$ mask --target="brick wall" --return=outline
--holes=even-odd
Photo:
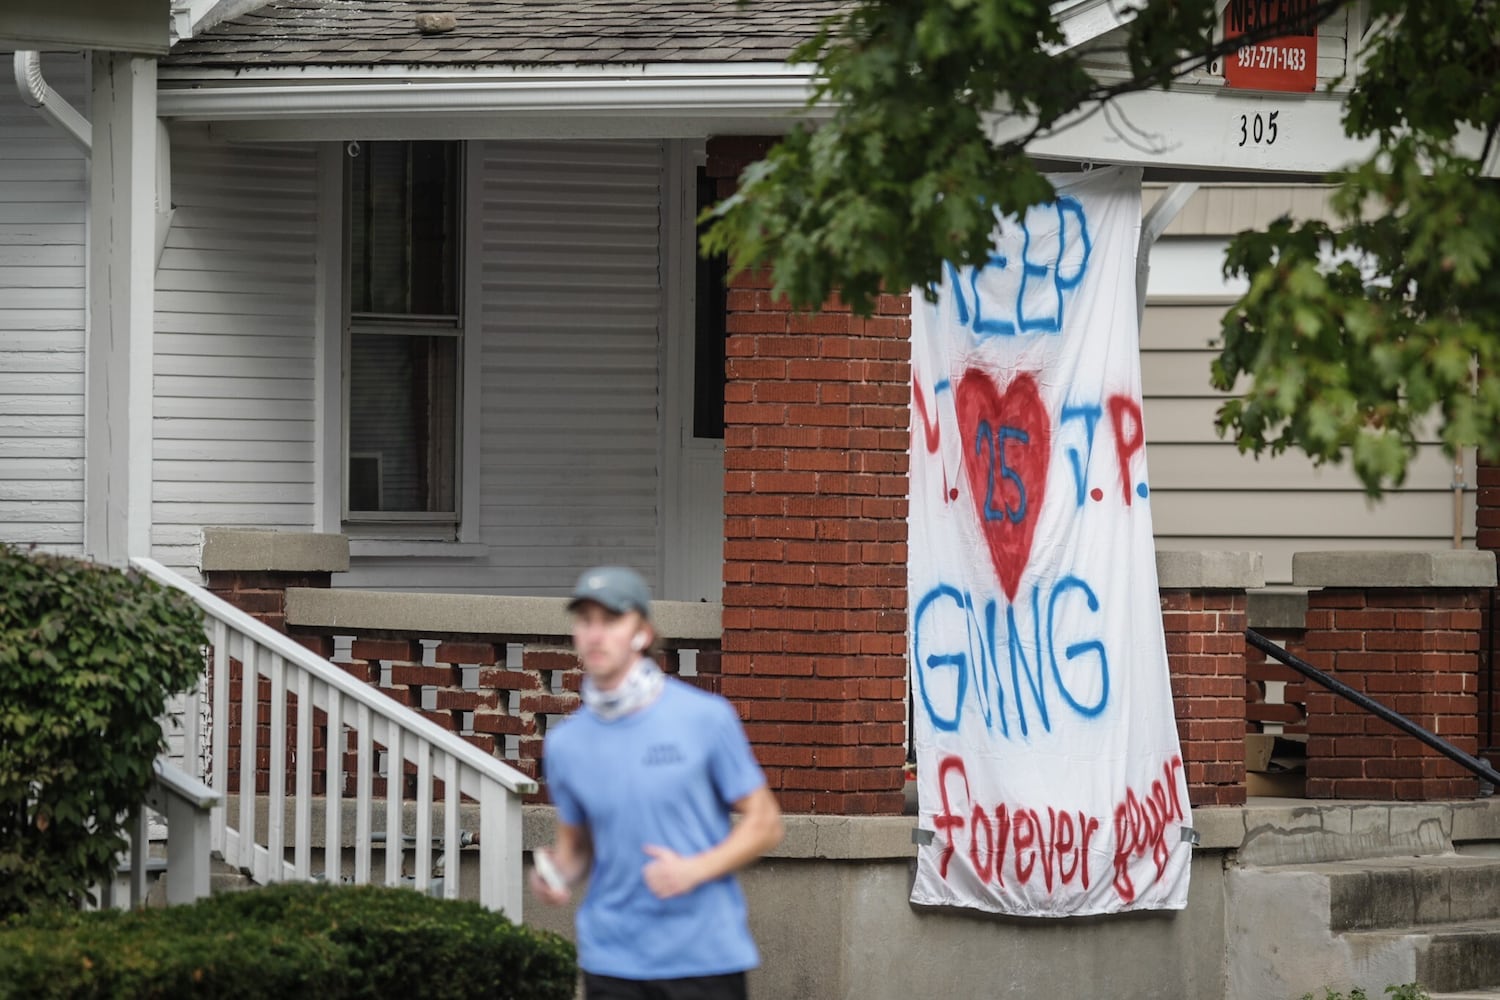
[[[1308,593],[1306,660],[1472,755],[1477,749],[1477,655],[1482,590],[1326,588]],[[1367,798],[1383,800],[1420,800],[1473,797],[1478,783],[1469,773],[1385,722],[1317,685],[1307,686],[1308,734],[1307,795],[1311,798]]]
[[[1497,605],[1496,594],[1492,589],[1486,596],[1481,609],[1480,644],[1478,664],[1480,717],[1479,740],[1482,753],[1493,763],[1500,761],[1500,684],[1496,682],[1500,669],[1500,651],[1495,648],[1500,642],[1500,623],[1493,618]],[[1500,467],[1481,462],[1477,469],[1476,547],[1482,550],[1500,553]]]
[[[1160,597],[1174,704],[1190,801],[1194,806],[1240,804],[1246,801],[1244,754],[1245,716],[1245,646],[1246,596],[1244,591],[1163,589]]]
[[[828,814],[893,814],[902,812],[905,723],[906,565],[909,423],[910,302],[905,295],[882,296],[871,319],[858,318],[834,301],[818,314],[798,314],[772,296],[766,271],[739,274],[727,295],[725,442],[725,579],[723,625],[723,693],[734,702],[785,811]],[[708,144],[708,170],[726,196],[743,166],[764,154],[766,140],[721,137]]]

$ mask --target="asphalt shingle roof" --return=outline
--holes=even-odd
[[[299,66],[616,64],[651,62],[781,62],[830,15],[850,5],[849,0],[752,0],[742,5],[728,0],[349,0],[272,0],[258,9],[222,23],[203,34],[176,44],[166,62],[166,66],[238,69]],[[452,31],[423,35],[416,26],[417,14],[453,14],[456,23]]]

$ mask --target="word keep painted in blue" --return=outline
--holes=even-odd
[[[1032,209],[1020,225],[1021,251],[1015,267],[1006,255],[994,252],[984,266],[960,269],[945,263],[959,324],[973,331],[979,338],[1036,333],[1059,333],[1065,320],[1065,295],[1077,287],[1087,272],[1092,246],[1086,214],[1080,202],[1065,195],[1052,204]],[[1014,284],[1013,302],[1008,292]],[[1055,231],[1051,224],[1055,213]]]

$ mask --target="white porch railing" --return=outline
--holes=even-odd
[[[210,811],[223,797],[198,779],[183,772],[159,756],[153,763],[153,777],[143,805],[167,819],[167,836],[164,869],[169,875],[166,886],[166,901],[170,904],[189,903],[210,894]],[[148,809],[143,807],[131,818],[128,831],[130,847],[124,854],[128,885],[128,896],[118,892],[117,879],[111,878],[99,887],[101,907],[112,908],[127,901],[131,907],[142,907],[146,898],[148,870],[151,866]]]
[[[413,878],[403,880],[404,851],[383,847],[385,885],[410,884],[420,892],[432,889],[435,845],[443,855],[442,896],[458,898],[462,846],[477,840],[479,901],[519,922],[522,914],[522,795],[536,791],[535,781],[437,725],[151,559],[136,558],[132,565],[148,576],[191,597],[205,613],[213,657],[209,688],[210,752],[205,780],[215,791],[226,792],[231,751],[235,753],[240,785],[237,817],[231,817],[223,800],[210,811],[213,848],[261,884],[282,880],[341,879],[344,848],[343,770],[348,731],[357,746],[354,768],[353,883],[372,882],[372,854],[378,835],[403,833],[405,761],[416,769]],[[313,744],[315,709],[322,710],[327,773],[321,836],[314,837]],[[269,723],[264,745],[269,768],[258,768],[258,722],[262,678],[270,686]],[[478,804],[479,836],[459,827],[462,796]],[[383,802],[372,797],[378,743],[383,745],[387,795]],[[256,771],[269,774],[264,822],[257,827]],[[228,736],[231,700],[237,695],[241,720],[239,745],[231,750]],[[230,659],[241,662],[239,692],[230,692]],[[288,765],[289,714],[294,714],[295,745]],[[286,824],[289,782],[293,786],[291,829]],[[323,870],[313,871],[313,849],[321,849]],[[383,831],[374,829],[380,812],[384,813]]]

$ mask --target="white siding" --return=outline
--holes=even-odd
[[[661,146],[654,142],[494,142],[483,147],[482,204],[468,206],[467,218],[482,225],[481,287],[466,292],[482,296],[481,344],[481,539],[489,556],[462,560],[359,558],[339,586],[556,595],[568,592],[581,568],[606,561],[634,565],[656,584],[659,426],[660,231]]]
[[[1144,409],[1154,526],[1158,549],[1256,551],[1263,555],[1267,585],[1289,587],[1294,552],[1333,549],[1434,550],[1453,546],[1453,468],[1430,435],[1403,486],[1376,503],[1368,501],[1348,465],[1315,467],[1300,451],[1260,459],[1240,454],[1232,441],[1217,437],[1214,416],[1225,397],[1209,387],[1209,371],[1221,318],[1233,298],[1202,283],[1197,299],[1184,298],[1183,268],[1172,268],[1174,244],[1168,237],[1153,256],[1153,289],[1169,288],[1178,295],[1149,297],[1141,339]],[[1460,505],[1465,545],[1473,546],[1475,472],[1470,454],[1463,475],[1469,487]],[[1213,258],[1219,244],[1198,240],[1188,241],[1191,256]]]
[[[211,142],[202,131],[182,129],[173,133],[172,156],[174,221],[157,273],[154,418],[153,553],[166,564],[196,573],[203,527],[219,526],[310,530],[313,524],[313,480],[315,301],[316,153],[313,146],[229,145]]]
[[[22,544],[36,543],[58,552],[81,554],[83,541],[84,360],[85,356],[87,159],[64,134],[22,103],[8,74],[0,81],[0,541]],[[41,62],[48,83],[82,113],[87,113],[87,61],[76,54],[47,54]],[[0,50],[1,64],[9,70],[13,53]]]

